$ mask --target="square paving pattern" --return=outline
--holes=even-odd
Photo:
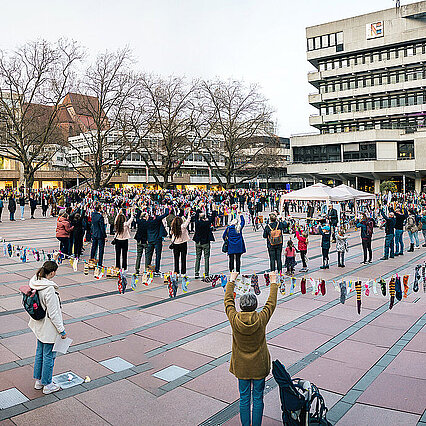
[[[171,299],[162,278],[156,277],[151,284],[133,291],[129,288],[124,294],[118,294],[116,279],[94,279],[92,270],[85,276],[81,260],[75,273],[67,261],[61,264],[53,281],[58,283],[66,332],[74,342],[66,356],[58,354],[54,370],[54,381],[63,378],[61,391],[47,396],[35,388],[32,376],[36,339],[28,327],[28,314],[23,310],[18,289],[30,279],[41,264],[32,257],[25,263],[0,253],[0,422],[9,425],[45,425],[105,424],[178,425],[239,425],[238,380],[229,371],[232,343],[232,331],[224,310],[222,288],[191,278],[186,295],[179,287],[177,299]],[[412,287],[414,267],[426,261],[426,249],[422,248],[385,262],[377,260],[383,255],[384,231],[376,228],[372,240],[373,263],[360,265],[363,256],[359,230],[348,232],[349,251],[346,256],[346,268],[338,268],[334,243],[330,251],[330,270],[321,270],[320,235],[309,236],[309,272],[304,276],[326,281],[326,295],[313,294],[309,285],[306,294],[300,293],[300,254],[297,255],[295,294],[289,295],[290,279],[286,280],[286,295],[278,294],[277,307],[267,327],[267,342],[272,360],[279,359],[293,377],[301,377],[316,384],[324,397],[330,422],[341,426],[361,424],[376,426],[411,425],[426,426],[426,315],[426,296],[422,287],[418,293],[411,292],[389,311],[389,288],[386,296],[363,293],[361,314],[356,313],[356,292],[352,291],[344,305],[339,302],[340,292],[335,290],[333,282],[364,280],[383,277],[388,284],[392,275],[410,275],[409,283]],[[0,223],[0,233],[7,242],[47,251],[59,248],[55,235],[56,218],[42,219],[38,208],[34,220]],[[248,250],[242,257],[242,274],[258,273],[261,293],[258,297],[259,309],[267,301],[270,289],[265,286],[263,274],[270,266],[262,228],[256,232],[248,221],[242,232]],[[278,388],[270,373],[267,377],[263,425],[281,425],[281,410]],[[228,257],[221,252],[223,228],[219,228],[212,243],[210,265],[212,274],[227,273]],[[161,271],[167,272],[173,269],[173,254],[166,239],[163,245]],[[134,272],[137,245],[132,230],[128,255],[129,275]],[[188,244],[187,270],[189,277],[194,275],[195,249],[192,239]],[[114,266],[115,248],[108,242],[105,246],[105,265]],[[87,261],[91,246],[86,244],[83,259]],[[408,237],[404,231],[404,242],[409,248]],[[83,382],[87,375],[92,380]]]

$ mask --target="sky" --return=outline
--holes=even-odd
[[[393,7],[395,0],[296,0],[73,0],[69,2],[54,0],[21,0],[3,2],[0,49],[11,50],[23,43],[37,39],[56,40],[61,37],[73,39],[86,47],[88,54],[94,56],[99,52],[116,49],[128,46],[132,49],[138,70],[166,75],[184,75],[190,78],[205,78],[239,79],[248,84],[257,83],[274,110],[279,135],[285,137],[295,134],[315,131],[308,124],[309,115],[317,111],[308,105],[308,94],[316,91],[307,81],[307,73],[313,68],[306,60],[305,27]],[[402,6],[413,1],[401,0]]]

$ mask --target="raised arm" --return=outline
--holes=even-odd
[[[271,282],[270,287],[270,291],[268,299],[265,304],[263,308],[259,314],[260,319],[262,323],[267,324],[274,311],[276,307],[277,301],[278,284],[276,282],[276,273],[270,273],[270,280]]]

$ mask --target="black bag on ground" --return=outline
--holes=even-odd
[[[272,362],[272,374],[279,387],[282,412],[282,416],[283,424],[287,426],[300,426],[317,425],[332,426],[325,417],[328,410],[325,404],[324,400],[317,387],[306,380],[296,379],[292,379],[281,362],[277,360]]]

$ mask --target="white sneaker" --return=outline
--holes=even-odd
[[[22,221],[26,220],[24,219],[26,218],[21,218]]]
[[[34,389],[39,390],[41,390],[43,387],[43,385],[42,385],[40,380],[36,380],[34,387]]]
[[[45,394],[49,394],[57,391],[61,389],[60,386],[59,386],[52,382],[52,383],[48,384],[50,385],[45,385],[43,388],[43,393]]]

